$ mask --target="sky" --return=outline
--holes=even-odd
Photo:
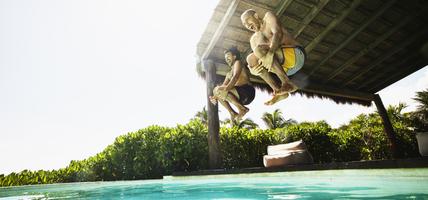
[[[173,126],[186,123],[207,104],[205,82],[196,74],[196,46],[218,1],[183,0],[181,1],[95,0],[0,0],[0,174],[7,174],[25,169],[36,170],[42,169],[49,170],[64,167],[72,160],[81,160],[100,152],[118,136],[152,125]],[[279,107],[286,118],[292,118],[300,122],[325,120],[334,127],[340,126],[359,114],[376,111],[374,106],[340,105],[328,100],[309,99],[295,95],[269,108],[262,103],[269,98],[268,94],[257,91],[256,98],[249,107],[251,111],[246,115],[264,128],[261,118],[264,112],[271,112]],[[428,87],[428,70],[426,67],[381,91],[380,95],[385,105],[395,105],[402,101],[409,105],[407,112],[415,108],[415,102],[411,100],[415,93]],[[220,120],[229,117],[225,109],[220,108]]]

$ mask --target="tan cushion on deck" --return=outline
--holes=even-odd
[[[288,165],[304,164],[308,164],[313,163],[313,159],[309,152],[306,150],[299,150],[295,151],[292,151],[286,154],[278,155],[265,155],[263,158],[264,166],[267,167],[276,167]]]
[[[285,144],[274,145],[268,146],[267,150],[268,154],[263,157],[264,167],[277,167],[286,165],[307,164],[313,163],[313,158],[307,150],[306,146],[302,140],[294,142]]]
[[[287,153],[290,151],[288,150],[305,150],[307,149],[305,144],[304,144],[302,140],[301,140],[294,142],[285,144],[273,145],[267,147],[267,151],[268,155],[275,155]]]

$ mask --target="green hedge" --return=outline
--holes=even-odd
[[[79,161],[73,161],[65,168],[49,171],[33,171],[25,170],[19,173],[13,173],[6,176],[0,174],[0,186],[9,186],[31,184],[39,184],[65,182],[88,181],[133,180],[137,179],[160,178],[164,175],[170,174],[174,171],[188,171],[208,169],[207,127],[199,120],[192,120],[187,124],[177,126],[173,128],[152,126],[117,137],[112,145],[108,146],[101,152],[87,159]],[[315,122],[306,122],[287,126],[287,127],[273,130],[228,128],[222,127],[220,133],[223,167],[229,169],[262,166],[262,159],[268,145],[290,142],[302,139],[307,145],[316,163],[339,161],[385,159],[390,158],[388,143],[379,116],[375,114],[358,116],[348,124],[337,129],[332,129],[325,121]],[[392,122],[404,157],[418,157],[415,138],[405,121],[392,118]]]
[[[274,131],[270,130],[252,129],[254,130],[241,129],[235,128],[221,128],[220,133],[220,140],[223,159],[223,167],[228,169],[235,168],[254,167],[259,166],[263,166],[263,155],[266,155],[267,150],[267,146],[273,144],[278,144],[280,140],[279,136],[274,133]]]

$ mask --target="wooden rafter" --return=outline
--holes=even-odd
[[[363,56],[381,43],[388,38],[400,28],[408,23],[412,19],[415,17],[414,14],[413,16],[409,16],[396,25],[391,29],[373,42],[368,45],[363,49],[356,55],[355,55],[346,62],[339,67],[332,73],[328,76],[328,78],[323,82],[325,83],[329,81],[335,77],[343,71],[354,63]]]
[[[310,43],[305,47],[305,51],[308,53],[309,53],[314,49],[316,45],[322,41],[327,34],[328,33],[345,19],[355,8],[359,6],[362,0],[356,0],[352,2],[351,5],[336,18]]]
[[[347,98],[361,100],[368,101],[372,101],[373,99],[373,94],[361,92],[358,91],[341,88],[337,88],[317,83],[312,83],[307,86],[301,89],[302,91],[314,93],[324,95],[328,95]]]
[[[242,0],[240,1],[244,4],[247,4],[249,6],[259,8],[266,10],[270,10],[268,11],[273,10],[271,9],[273,8],[268,5],[263,3],[261,3],[254,1],[246,0]]]
[[[247,42],[240,41],[234,40],[232,40],[228,38],[223,38],[221,39],[227,43],[234,44],[235,44],[246,47],[249,47],[250,44]],[[223,47],[226,48],[228,47]]]
[[[282,1],[275,11],[276,16],[281,17],[279,16],[283,16],[282,15],[290,4],[291,4],[292,0],[282,0]]]
[[[305,95],[331,99],[339,103],[355,103],[367,105],[373,91],[387,86],[389,82],[396,81],[399,76],[395,74],[399,71],[405,74],[410,74],[411,70],[422,67],[411,64],[419,64],[426,65],[428,62],[422,58],[421,53],[414,49],[425,41],[425,37],[415,37],[417,32],[427,30],[425,25],[426,19],[421,13],[415,18],[403,25],[381,41],[379,39],[404,19],[426,9],[427,4],[419,1],[413,1],[403,4],[393,0],[385,0],[375,3],[362,0],[357,5],[355,0],[318,0],[314,1],[300,0],[277,0],[273,1],[257,0],[240,0],[228,23],[224,24],[224,19],[228,14],[232,0],[219,2],[202,37],[199,41],[196,49],[199,56],[213,61],[216,67],[217,79],[231,70],[224,60],[224,50],[232,46],[237,46],[245,59],[245,50],[252,51],[248,41],[253,32],[249,31],[241,24],[240,17],[243,11],[250,8],[254,9],[262,15],[267,11],[277,14],[281,21],[288,29],[305,47],[309,47],[308,58],[303,69],[299,73],[306,76],[290,76],[291,80],[307,78],[308,85],[298,92]],[[271,91],[269,86],[258,77],[253,76],[249,77],[256,87],[264,91]],[[205,69],[202,61],[197,63],[198,73],[201,77],[205,77]],[[215,34],[216,35],[222,22],[226,27],[216,40]],[[306,31],[310,29],[325,34],[322,38],[318,35],[313,35]],[[340,20],[334,28],[330,23]],[[321,38],[315,46],[314,38]],[[217,40],[212,48],[209,44]],[[209,54],[205,53],[207,49],[211,48]],[[332,82],[340,84],[329,84],[328,80]],[[342,68],[345,63],[348,63],[346,68]],[[374,30],[367,28],[374,26]],[[377,42],[377,46],[371,43]],[[354,44],[356,48],[351,48]]]
[[[367,90],[376,92],[383,88],[385,85],[389,85],[394,83],[399,80],[407,76],[411,73],[416,71],[424,67],[425,67],[424,62],[426,65],[426,61],[425,59],[421,59],[413,63],[412,65],[411,63],[410,66],[406,68],[403,68],[397,71],[391,76],[381,81],[377,84],[369,89]]]
[[[416,40],[420,38],[421,34],[418,34],[412,37],[400,44],[396,46],[392,49],[389,49],[387,53],[378,58],[374,61],[369,66],[365,67],[363,67],[360,71],[356,73],[356,75],[353,74],[351,79],[346,82],[342,87],[344,87],[348,85],[353,81],[357,79],[371,70],[380,64],[384,61],[392,56],[407,46],[412,43]]]
[[[309,74],[309,76],[311,75],[320,67],[326,62],[339,51],[345,47],[347,45],[362,31],[370,24],[375,20],[387,10],[395,3],[395,0],[390,0],[392,1],[388,1],[386,5],[382,5],[382,8],[380,9],[369,18],[364,24],[360,25],[358,29],[356,30],[342,42],[332,51],[320,62],[313,68]]]
[[[216,31],[211,39],[209,44],[206,48],[204,52],[201,57],[201,60],[205,60],[210,54],[212,50],[217,43],[219,39],[223,33],[231,18],[235,12],[236,9],[240,1],[241,0],[233,0],[230,4],[228,9],[225,14]]]
[[[227,27],[231,28],[228,30],[234,32],[241,34],[249,35],[250,36],[252,32],[247,29],[243,28],[243,26],[231,26],[231,25]]]
[[[299,89],[301,91],[313,93],[323,95],[327,95],[340,97],[352,99],[367,101],[372,101],[373,99],[373,94],[348,89],[331,87],[332,86],[324,85],[319,83],[313,82],[311,82],[311,83]],[[258,77],[256,77],[252,76],[251,80],[252,82],[266,84],[263,80]],[[293,77],[291,78],[297,85],[298,83],[303,80],[298,80]],[[225,70],[221,70],[223,71],[219,73],[228,73],[226,72],[222,72]],[[221,67],[224,68],[225,66]]]
[[[312,9],[309,14],[306,15],[301,24],[298,28],[297,27],[293,34],[296,39],[300,34],[307,26],[318,14],[324,7],[326,5],[327,5],[330,0],[320,0],[318,4],[314,7]]]
[[[388,74],[392,73],[398,69],[398,67],[403,66],[403,65],[412,61],[418,57],[420,55],[416,54],[412,55],[414,56],[410,56],[399,61],[393,64],[388,67],[389,70],[387,71],[383,71],[383,73],[377,72],[374,76],[370,77],[370,79],[364,81],[355,89],[359,90],[370,84],[375,81],[379,80],[381,78],[386,74]]]

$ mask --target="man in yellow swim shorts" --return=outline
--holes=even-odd
[[[272,105],[277,102],[288,97],[290,92],[295,92],[298,88],[295,84],[291,82],[288,76],[293,75],[303,67],[306,56],[305,55],[304,49],[293,37],[286,29],[281,26],[279,21],[273,13],[267,12],[262,20],[254,10],[249,9],[244,12],[241,16],[241,21],[246,28],[254,32],[250,39],[250,43],[253,53],[247,56],[247,61],[251,73],[260,77],[273,89],[274,93],[272,99],[264,103],[267,105]],[[281,83],[280,85],[277,84],[269,72],[274,73],[280,79]]]

